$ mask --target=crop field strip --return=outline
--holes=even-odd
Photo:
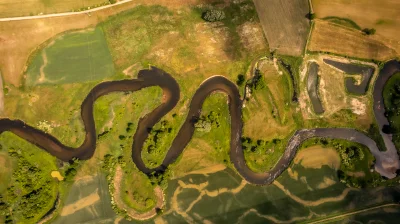
[[[341,55],[346,55],[352,57],[370,59],[374,59],[383,61],[388,60],[396,56],[396,51],[382,43],[369,36],[364,35],[361,31],[353,29],[340,25],[321,20],[315,20],[314,28],[311,37],[308,48],[309,51],[316,52],[328,52]]]
[[[254,0],[255,5],[271,50],[276,50],[279,54],[298,56],[302,55],[306,44],[309,32],[310,26],[309,22],[306,16],[309,12],[309,5],[308,0],[300,0],[296,1],[286,0],[277,1],[271,0]]]
[[[377,1],[373,0],[360,0],[356,1],[336,0],[324,1],[326,0],[312,0],[313,7],[317,17],[320,18],[339,18],[343,22],[347,21],[346,23],[356,28],[358,27],[362,29],[367,28],[372,28],[376,29],[376,33],[373,38],[381,42],[386,44],[397,51],[398,55],[400,51],[400,45],[399,41],[400,32],[398,28],[400,25],[400,19],[398,15],[400,8],[400,2],[393,0],[381,0]]]

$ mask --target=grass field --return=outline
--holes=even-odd
[[[358,58],[373,59],[384,61],[395,57],[397,54],[395,50],[387,46],[383,43],[370,36],[364,35],[361,31],[349,28],[348,27],[322,20],[315,20],[314,27],[308,46],[308,51],[322,52],[326,52]]]
[[[309,12],[309,4],[307,0],[303,0],[294,2],[289,0],[277,1],[269,1],[267,5],[264,0],[255,0],[254,3],[256,7],[257,11],[271,50],[277,50],[278,53],[285,55],[289,55],[298,56],[302,55],[307,41],[310,27],[309,20],[305,17]]]
[[[53,223],[61,224],[66,223],[88,223],[113,222],[116,215],[111,206],[111,198],[108,189],[107,181],[104,175],[92,173],[92,176],[88,176],[76,181],[69,190],[69,192],[59,216]]]
[[[26,85],[31,86],[43,84],[59,84],[85,82],[89,81],[102,80],[107,77],[114,75],[114,68],[111,56],[103,32],[100,28],[96,28],[83,31],[68,33],[54,39],[44,48],[39,53],[38,51],[27,69],[26,80]]]
[[[397,12],[400,10],[400,4],[398,1],[388,0],[377,1],[371,0],[350,1],[344,0],[334,0],[330,1],[318,0],[312,0],[313,8],[318,18],[323,18],[331,16],[344,18],[355,22],[360,28],[372,28],[376,29],[376,33],[375,38],[392,47],[399,53],[400,47],[400,43],[397,41],[400,34],[398,28],[400,24],[400,19]]]
[[[163,215],[148,223],[158,223],[162,221],[170,223],[197,222],[230,223],[252,223],[257,222],[261,223],[300,222],[305,222],[323,218],[330,214],[338,215],[354,210],[390,202],[399,197],[398,187],[392,188],[383,188],[359,190],[350,188],[339,182],[336,175],[336,170],[329,167],[329,158],[321,163],[319,168],[306,168],[297,163],[292,164],[288,170],[271,185],[267,186],[255,186],[247,184],[234,172],[229,169],[217,172],[192,174],[171,181],[167,193],[168,203]],[[320,156],[326,156],[321,152]]]
[[[108,2],[109,1],[103,0],[65,0],[61,1],[53,0],[19,0],[15,1],[9,0],[0,0],[0,18],[13,17],[22,16],[37,15],[42,13],[45,14],[67,12],[74,10],[78,10],[83,8],[92,7]]]

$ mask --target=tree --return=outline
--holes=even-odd
[[[237,76],[237,81],[236,82],[238,86],[242,86],[244,84],[245,80],[245,79],[244,75],[240,74]]]
[[[212,9],[207,11],[202,14],[202,18],[206,21],[210,22],[214,22],[223,20],[225,17],[225,13],[223,11],[219,10]]]

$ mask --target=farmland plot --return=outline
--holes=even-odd
[[[306,16],[309,12],[309,5],[307,0],[294,1],[288,0],[277,1],[267,0],[254,0],[257,11],[271,50],[277,50],[278,53],[287,55],[300,56],[303,52],[308,36],[310,25]]]

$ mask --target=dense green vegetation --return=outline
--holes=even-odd
[[[383,95],[385,107],[386,113],[385,111],[385,116],[388,118],[390,126],[388,127],[384,127],[384,131],[387,133],[393,134],[393,141],[395,145],[398,150],[400,149],[400,73],[397,73],[390,78],[386,84],[383,91]]]
[[[149,130],[149,134],[147,139],[144,143],[142,150],[142,156],[143,160],[149,167],[153,168],[159,166],[162,162],[169,148],[169,138],[175,137],[170,135],[173,129],[167,120],[163,120],[155,125],[154,127]]]
[[[68,33],[54,39],[45,47],[32,56],[30,60],[32,61],[28,67],[27,72],[26,85],[31,86],[42,84],[59,84],[83,82],[98,80],[114,75],[114,68],[111,56],[103,31],[99,27],[95,29]]]
[[[0,135],[0,139],[2,151],[7,151],[13,163],[12,173],[10,182],[4,183],[8,185],[5,192],[0,192],[0,216],[5,216],[5,223],[17,222],[24,223],[35,223],[46,214],[53,204],[56,199],[58,190],[58,182],[52,178],[50,174],[51,170],[57,170],[54,158],[46,153],[13,135],[8,133]]]

